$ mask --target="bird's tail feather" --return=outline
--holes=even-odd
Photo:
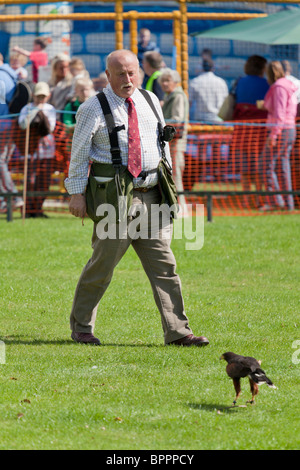
[[[256,383],[259,385],[266,383],[270,388],[272,388],[276,389],[277,388],[272,382],[265,374],[265,372],[261,369],[257,369],[256,371],[250,374],[251,379]]]

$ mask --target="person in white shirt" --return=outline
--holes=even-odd
[[[147,223],[150,231],[157,221],[150,216],[153,205],[159,206],[162,197],[158,187],[157,167],[161,157],[161,149],[158,138],[158,120],[139,88],[139,63],[136,55],[128,50],[117,50],[108,55],[106,68],[109,84],[102,90],[109,104],[117,129],[118,139],[122,164],[120,169],[132,186],[132,201],[130,209],[130,217],[125,219],[125,234],[116,233],[114,237],[99,237],[98,224],[94,223],[94,230],[92,240],[93,254],[84,269],[77,285],[70,318],[71,336],[75,342],[101,345],[100,340],[93,335],[94,331],[97,309],[99,303],[111,281],[114,269],[131,244],[134,248],[151,283],[155,301],[161,316],[165,344],[171,344],[187,346],[203,346],[209,343],[205,337],[195,337],[189,326],[184,307],[179,276],[175,272],[175,259],[170,247],[172,235],[172,223],[169,216],[165,224],[160,224],[155,236],[143,237],[136,233],[134,237],[129,230],[130,221],[138,220],[140,228]],[[89,162],[92,161],[92,175],[99,168],[98,174],[103,175],[103,168],[108,166],[114,171],[110,149],[109,135],[104,115],[97,96],[90,98],[80,106],[76,116],[76,122],[72,145],[69,175],[65,182],[66,189],[71,196],[69,207],[70,211],[74,216],[82,218],[86,213],[85,189],[88,181]],[[129,129],[131,134],[134,128],[135,147],[140,147],[138,161],[141,156],[141,173],[130,173],[129,157]],[[152,92],[145,92],[150,96],[162,123],[165,124],[158,98]],[[170,160],[169,147],[166,143],[166,157]],[[134,123],[131,118],[133,112],[137,116]],[[137,212],[144,214],[139,220]],[[115,193],[116,185],[110,194]],[[142,294],[136,291],[137,297]]]
[[[289,61],[287,60],[282,60],[281,63],[283,67],[285,73],[285,77],[297,86],[297,91],[296,89],[295,96],[296,96],[298,105],[299,105],[300,101],[300,80],[292,74],[292,67]]]
[[[6,95],[6,91],[5,82],[2,80],[0,80],[0,104],[6,104],[6,98],[5,100]]]
[[[197,77],[191,80],[189,87],[190,117],[190,121],[198,121],[212,123],[223,121],[218,117],[218,113],[225,99],[229,93],[227,84],[224,79],[215,75],[213,71],[214,64],[212,60],[208,58],[203,60],[203,68],[204,72]]]
[[[54,107],[48,103],[50,95],[49,85],[45,82],[39,82],[34,86],[33,97],[33,102],[28,104],[22,108],[18,120],[20,128],[24,130],[30,125],[30,132],[28,178],[28,190],[33,191],[48,191],[50,186],[53,163],[55,156],[55,142],[53,132],[56,126],[56,111]],[[46,196],[38,196],[36,197],[28,197],[26,207],[26,217],[48,217],[41,209]]]

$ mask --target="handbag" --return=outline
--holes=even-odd
[[[229,121],[233,119],[234,111],[236,103],[236,90],[239,79],[239,77],[234,83],[228,95],[225,99],[218,113],[218,117],[219,117],[224,121]]]
[[[218,115],[223,121],[227,121],[232,120],[235,106],[236,102],[235,96],[231,93],[229,93],[227,97],[225,99],[218,113]]]
[[[158,180],[158,185],[160,193],[162,198],[161,203],[163,204],[167,204],[171,210],[170,211],[170,216],[176,219],[179,210],[178,203],[178,197],[176,187],[172,175],[172,171],[170,166],[166,159],[162,158],[159,163],[157,168]]]

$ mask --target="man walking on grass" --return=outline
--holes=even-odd
[[[154,238],[130,236],[102,237],[97,236],[97,227],[95,223],[92,239],[93,254],[83,270],[76,289],[70,320],[73,341],[98,345],[101,341],[93,335],[98,305],[111,280],[114,269],[131,244],[137,254],[150,281],[156,304],[160,313],[165,343],[186,346],[203,346],[209,344],[208,338],[194,336],[185,313],[180,280],[175,271],[176,263],[170,247],[172,235],[172,223],[169,216],[168,222],[160,225]],[[106,71],[109,83],[103,91],[110,106],[115,123],[122,162],[122,167],[133,186],[129,220],[134,220],[141,208],[144,215],[140,219],[140,225],[152,229],[151,224],[158,223],[150,218],[152,205],[161,203],[161,194],[158,188],[157,166],[161,158],[161,148],[158,141],[158,121],[142,93],[138,90],[139,64],[136,55],[127,50],[117,50],[108,55]],[[89,161],[93,162],[91,171],[103,182],[103,169],[110,165],[113,170],[109,136],[104,115],[97,95],[84,102],[77,113],[69,175],[65,182],[66,187],[71,197],[69,209],[74,216],[82,218],[86,213],[86,203],[85,192],[88,179]],[[165,123],[157,97],[149,92],[162,123]],[[167,158],[170,162],[169,148],[167,144],[165,148]]]

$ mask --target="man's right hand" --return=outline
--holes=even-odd
[[[84,218],[86,214],[86,203],[85,196],[81,194],[74,194],[76,195],[72,195],[70,201],[69,205],[69,209],[70,213],[76,217]]]

